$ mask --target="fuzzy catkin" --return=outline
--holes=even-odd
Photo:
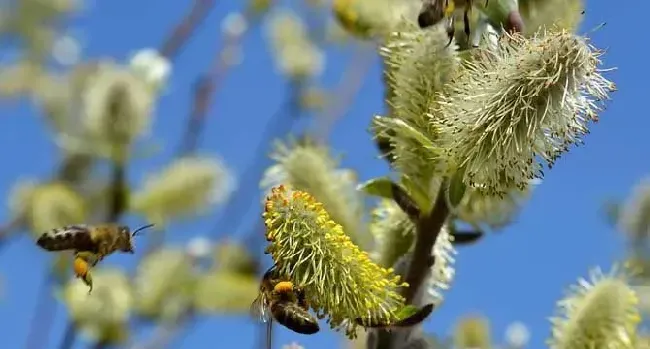
[[[435,120],[441,135],[446,138],[445,146],[451,169],[464,167],[463,182],[488,195],[502,195],[516,188],[524,191],[531,179],[541,179],[543,164],[550,166],[572,145],[582,143],[582,137],[589,132],[590,122],[597,122],[602,103],[614,89],[614,85],[602,76],[599,57],[603,54],[588,43],[587,39],[563,30],[547,31],[529,39],[517,34],[504,34],[496,51],[476,49],[472,59],[465,62],[461,74],[450,82],[448,91],[439,95],[440,102],[434,111],[444,116]]]

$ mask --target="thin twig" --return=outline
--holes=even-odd
[[[50,284],[51,286],[53,276],[48,270],[44,275],[41,285],[38,291],[38,298],[33,317],[31,321],[27,339],[25,346],[26,349],[37,348],[42,347],[44,343],[46,343],[50,333],[50,331],[42,331],[47,330],[51,327],[55,313],[56,307],[56,303],[52,301]]]
[[[362,47],[357,47],[351,59],[342,75],[335,89],[334,95],[335,101],[329,103],[322,115],[316,118],[316,139],[322,142],[326,142],[330,135],[333,127],[338,120],[344,117],[350,106],[351,106],[363,84],[371,66],[371,62],[375,55],[375,51],[366,45],[362,45]]]
[[[72,347],[76,339],[76,327],[74,323],[73,322],[69,322],[66,326],[65,332],[59,345],[59,349],[73,348]]]
[[[170,342],[174,337],[182,328],[190,323],[194,316],[194,312],[192,308],[188,308],[183,312],[173,321],[165,321],[158,325],[153,334],[150,340],[142,344],[134,344],[128,348],[132,349],[155,349],[164,348],[166,344]]]
[[[99,341],[89,347],[93,348],[91,349],[104,349],[109,347],[109,345],[107,342],[103,341]]]
[[[268,119],[267,123],[254,151],[254,157],[241,176],[241,180],[235,192],[231,194],[227,202],[219,220],[213,230],[213,234],[218,235],[222,232],[231,232],[239,226],[241,222],[245,217],[241,214],[252,201],[259,200],[257,195],[251,193],[257,191],[259,181],[266,164],[266,150],[270,141],[279,135],[289,132],[298,118],[302,109],[299,102],[302,91],[301,85],[294,85],[289,88],[289,96],[276,112]]]
[[[203,21],[214,5],[214,0],[195,0],[190,10],[186,15],[174,28],[166,38],[160,49],[160,54],[170,60],[175,59],[180,50],[187,42],[195,30]]]
[[[195,81],[194,85],[193,100],[185,131],[177,153],[181,156],[193,153],[196,149],[200,140],[206,118],[209,110],[212,104],[215,93],[220,87],[223,81],[233,64],[231,56],[236,52],[240,45],[241,40],[248,31],[247,30],[235,33],[228,33],[224,36],[225,41],[223,45],[215,54],[207,71]],[[249,15],[247,19],[252,21],[253,17]]]
[[[17,217],[4,224],[4,226],[0,227],[0,248],[4,247],[8,243],[10,239],[17,231],[21,226],[24,220],[20,217]]]

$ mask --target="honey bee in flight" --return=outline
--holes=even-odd
[[[422,28],[426,28],[438,24],[440,21],[445,20],[446,31],[449,38],[448,46],[450,45],[453,39],[455,31],[455,19],[454,12],[456,8],[455,0],[422,0],[422,6],[418,18],[418,25]],[[470,36],[469,13],[471,11],[473,4],[473,0],[464,0],[464,7],[463,17],[464,25],[464,31],[468,38]],[[486,0],[485,6],[489,5],[489,0]]]
[[[250,310],[252,317],[257,320],[266,323],[269,327],[273,318],[280,324],[297,333],[309,335],[318,332],[320,329],[316,318],[309,313],[309,309],[303,289],[295,285],[290,281],[277,278],[274,265],[264,275],[260,287],[260,291],[256,299],[252,302]],[[269,342],[271,338],[266,338]]]
[[[101,260],[108,255],[118,251],[126,253],[134,253],[134,247],[133,238],[141,231],[155,225],[151,224],[140,227],[132,232],[128,226],[113,224],[90,225],[80,224],[66,226],[49,230],[42,234],[37,241],[37,245],[48,251],[56,251],[73,250],[77,253],[82,252],[88,252],[96,255],[98,259],[93,265]]]

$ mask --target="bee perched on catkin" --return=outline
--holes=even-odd
[[[97,255],[98,261],[108,255],[118,251],[126,253],[134,253],[133,237],[143,230],[154,226],[154,224],[145,225],[131,232],[130,228],[126,226],[109,223],[110,224],[92,225],[71,225],[53,229],[45,232],[38,238],[37,245],[48,251],[57,251],[72,250],[77,253],[84,252],[88,252]]]

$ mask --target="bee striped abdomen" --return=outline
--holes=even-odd
[[[318,332],[320,328],[316,319],[309,313],[294,303],[284,302],[276,302],[271,305],[271,311],[274,315],[274,318],[282,325],[297,333],[309,335]]]
[[[42,234],[37,241],[37,245],[46,250],[51,251],[74,250],[80,251],[97,252],[97,244],[93,241],[91,232],[89,227],[82,225],[72,225],[50,230]]]

